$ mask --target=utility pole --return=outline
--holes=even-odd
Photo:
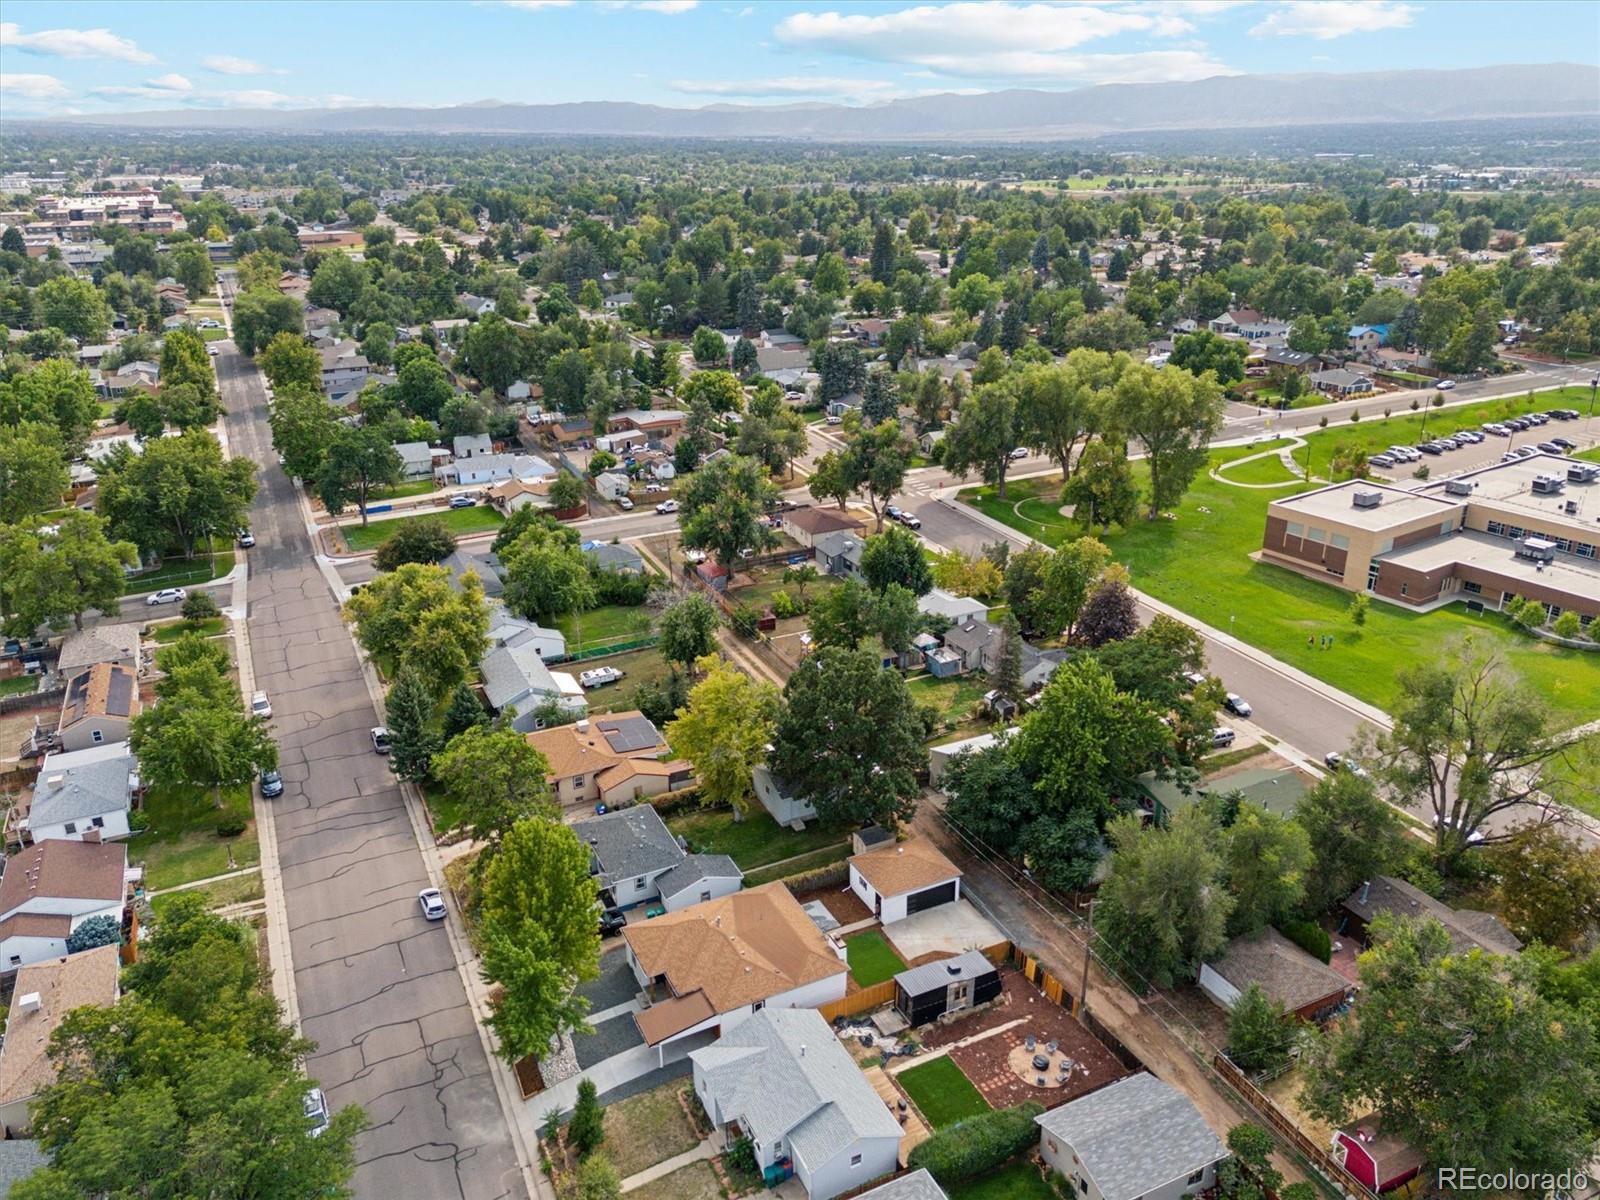
[[[1083,969],[1081,974],[1079,1015],[1080,1019],[1087,1017],[1089,997],[1088,991],[1090,962],[1093,954],[1094,930],[1093,916],[1095,900],[1091,898],[1088,903],[1088,930],[1084,947]]]
[[[1588,416],[1592,418],[1594,413],[1597,391],[1600,391],[1600,377],[1591,379],[1591,402],[1589,407]]]

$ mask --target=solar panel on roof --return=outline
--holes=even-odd
[[[660,740],[655,727],[647,718],[634,717],[604,722],[601,727],[608,743],[615,752],[624,754],[658,745]]]
[[[109,680],[106,707],[108,714],[126,716],[130,714],[133,691],[133,678],[124,672],[113,672]]]

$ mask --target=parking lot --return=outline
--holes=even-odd
[[[1600,444],[1600,415],[1566,420],[1551,419],[1542,425],[1531,423],[1521,430],[1505,426],[1510,432],[1503,434],[1451,420],[1449,413],[1441,413],[1436,427],[1441,437],[1466,429],[1481,436],[1483,440],[1459,445],[1456,449],[1444,448],[1440,454],[1429,454],[1413,448],[1416,456],[1410,461],[1385,466],[1381,461],[1369,461],[1375,475],[1397,481],[1411,478],[1418,467],[1426,465],[1433,479],[1497,464],[1507,452],[1536,450],[1539,444],[1558,437],[1573,443],[1576,449],[1559,447],[1564,453],[1580,452]]]

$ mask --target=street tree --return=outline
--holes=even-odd
[[[249,785],[261,772],[277,767],[279,753],[263,718],[246,716],[235,691],[229,703],[221,702],[220,689],[208,689],[205,694],[184,690],[163,697],[163,702],[140,712],[131,723],[129,744],[140,763],[140,779],[150,787],[191,787],[212,792],[215,807],[222,808],[222,789]]]
[[[442,700],[475,667],[487,646],[488,617],[481,580],[470,570],[456,583],[446,567],[411,563],[379,576],[345,602],[344,615],[355,627],[357,639],[371,657],[416,669],[434,700]]]
[[[1168,365],[1181,367],[1197,376],[1206,371],[1211,371],[1217,383],[1224,387],[1244,380],[1248,344],[1237,338],[1224,338],[1208,330],[1199,330],[1192,333],[1180,335],[1174,341]]]
[[[1219,386],[1213,380],[1184,372],[1160,370],[1136,363],[1123,372],[1112,391],[1112,422],[1144,445],[1150,474],[1149,517],[1154,520],[1163,509],[1173,508],[1207,460],[1209,442],[1221,427],[1221,399]]]
[[[456,538],[441,518],[423,517],[397,524],[395,531],[380,545],[374,557],[374,564],[379,571],[391,571],[406,563],[438,563],[449,557],[456,549]]]
[[[269,419],[275,449],[284,457],[284,469],[292,478],[314,479],[321,466],[329,445],[342,428],[334,409],[318,390],[297,385],[288,385],[274,392]]]
[[[14,523],[58,507],[70,483],[62,435],[55,425],[29,419],[15,426],[0,425],[0,523]]]
[[[1062,503],[1074,505],[1074,516],[1084,526],[1098,526],[1105,529],[1130,523],[1138,510],[1139,493],[1124,446],[1097,438],[1086,445],[1077,463],[1077,469],[1063,487],[1061,495]]]
[[[1032,365],[1019,372],[1011,385],[1016,399],[1016,431],[1020,443],[1036,447],[1060,467],[1069,480],[1073,475],[1075,451],[1101,426],[1100,396],[1108,390],[1129,360],[1125,357],[1083,348],[1072,350],[1062,365]]]
[[[555,801],[546,779],[550,767],[544,756],[529,743],[524,735],[507,725],[478,723],[458,731],[432,759],[431,770],[449,798],[458,806],[466,833],[484,847],[474,869],[481,874],[494,860],[506,835],[518,822],[532,818],[555,818]]]
[[[844,452],[837,450],[828,450],[813,465],[812,472],[807,482],[807,488],[813,498],[819,501],[833,501],[843,512],[856,487],[851,475],[848,461]]]
[[[764,516],[778,494],[760,463],[735,454],[718,458],[693,473],[677,493],[681,507],[680,526],[685,547],[705,550],[720,566],[731,570],[744,550],[764,551],[776,542],[776,534]]]
[[[753,800],[752,768],[766,760],[766,747],[771,742],[782,698],[775,685],[752,677],[732,664],[709,654],[698,662],[701,678],[689,692],[687,704],[665,730],[673,754],[694,764],[703,804],[730,807],[739,821]]]
[[[363,527],[368,523],[368,507],[375,489],[396,484],[403,478],[403,463],[398,453],[380,429],[369,426],[354,428],[340,426],[327,445],[314,481],[318,497],[327,511],[336,517],[352,504],[358,509]]]
[[[862,547],[861,572],[866,583],[875,591],[881,593],[890,583],[897,583],[920,597],[933,588],[932,574],[920,541],[912,532],[900,526],[891,526],[879,533],[867,538]]]
[[[853,437],[844,454],[844,471],[855,488],[863,491],[874,514],[877,530],[881,532],[885,513],[890,502],[903,485],[914,451],[913,444],[895,420],[886,420],[876,426],[863,428]]]
[[[385,703],[386,725],[390,739],[390,767],[402,778],[418,784],[428,777],[432,759],[440,746],[440,738],[432,727],[433,700],[420,676],[411,667],[401,667],[388,694]]]
[[[1070,640],[1074,635],[1077,622],[1092,591],[1104,572],[1111,557],[1109,548],[1093,537],[1084,536],[1061,544],[1044,564],[1037,590],[1029,598],[1037,628],[1044,633],[1063,636]]]
[[[236,299],[233,312],[233,337],[240,351],[251,356],[267,348],[278,334],[287,332],[296,335],[304,333],[303,311],[299,302],[294,297],[281,293],[274,287],[247,290]]]
[[[1305,830],[1313,854],[1306,878],[1305,905],[1309,911],[1325,912],[1354,891],[1361,883],[1389,870],[1402,843],[1403,827],[1396,811],[1380,797],[1373,779],[1344,769],[1322,779],[1304,795],[1295,810],[1295,821]]]
[[[229,539],[248,524],[248,510],[256,492],[255,465],[249,458],[225,458],[215,437],[208,430],[195,429],[175,438],[160,438],[147,443],[141,453],[113,457],[100,469],[97,506],[115,536],[135,543],[143,552],[161,554],[180,551],[187,559],[212,538]]]
[[[291,332],[281,332],[274,335],[257,357],[257,363],[276,392],[285,387],[294,385],[313,390],[320,388],[322,377],[321,359],[317,351],[302,335]]]
[[[663,611],[657,622],[660,652],[667,661],[688,671],[716,650],[720,617],[712,603],[699,593],[688,593],[676,600]]]
[[[1006,477],[1011,451],[1019,445],[1020,431],[1017,420],[1017,406],[1010,380],[980,387],[964,400],[941,442],[942,462],[946,469],[961,478],[976,470],[985,483],[996,488],[998,496],[1004,499]]]

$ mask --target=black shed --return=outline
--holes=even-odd
[[[958,1012],[993,1000],[1001,993],[1002,986],[998,967],[977,950],[970,950],[956,957],[930,963],[909,969],[895,976],[896,991],[895,1008],[914,1027],[928,1023],[947,1013]]]

